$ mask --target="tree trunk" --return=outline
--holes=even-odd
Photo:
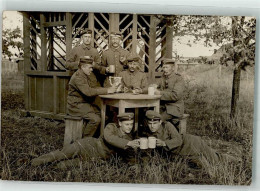
[[[233,74],[233,79],[232,92],[231,107],[231,111],[230,115],[233,119],[236,116],[237,112],[237,107],[238,103],[237,105],[239,98],[240,84],[241,68],[242,67],[235,67]]]
[[[232,17],[232,25],[233,41],[234,55],[234,62],[235,68],[233,74],[233,81],[232,90],[231,107],[231,111],[230,115],[232,119],[233,118],[236,116],[237,112],[237,108],[239,97],[240,84],[241,68],[240,60],[241,58],[240,54],[235,50],[235,48],[240,42],[239,43],[238,26],[237,28],[238,21],[238,17]]]

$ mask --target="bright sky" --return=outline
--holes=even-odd
[[[203,42],[200,42],[196,44],[192,43],[192,37],[190,36],[184,36],[180,38],[180,40],[181,44],[174,40],[173,47],[173,51],[177,52],[178,55],[185,57],[190,57],[207,56],[211,56],[213,53],[214,49],[218,48],[216,47],[205,47],[203,44]],[[4,11],[3,14],[3,18],[5,18],[3,21],[3,29],[8,28],[13,29],[17,27],[17,26],[22,29],[23,28],[22,19],[22,14],[16,11]],[[187,44],[190,39],[191,45],[192,46],[188,46]]]

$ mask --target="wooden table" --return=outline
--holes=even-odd
[[[138,94],[136,95],[132,93],[116,93],[118,94],[99,95],[102,101],[101,102],[101,133],[100,131],[101,136],[103,136],[105,125],[106,107],[107,105],[119,108],[119,114],[124,113],[126,108],[135,108],[135,130],[137,130],[138,126],[138,108],[147,107],[154,107],[155,111],[159,112],[160,104],[160,99],[161,95],[153,95],[153,96],[145,94]]]

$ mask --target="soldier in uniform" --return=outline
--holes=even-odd
[[[137,94],[142,93],[147,93],[147,85],[148,87],[147,77],[145,73],[140,71],[140,58],[137,56],[132,55],[127,58],[128,66],[128,70],[120,72],[118,76],[122,77],[122,83],[124,88],[124,92],[132,92]]]
[[[146,123],[148,127],[144,133],[147,137],[151,136],[156,137],[156,145],[158,150],[162,149],[171,155],[180,155],[186,158],[189,162],[188,164],[192,165],[191,167],[201,168],[205,164],[202,162],[206,160],[210,163],[215,165],[222,161],[236,161],[236,159],[230,155],[217,153],[214,149],[210,148],[200,137],[188,134],[184,135],[179,134],[175,127],[169,122],[162,123],[161,116],[159,113],[151,110],[148,110],[145,115],[146,117]]]
[[[114,93],[117,87],[111,86],[113,87],[105,88],[101,87],[95,76],[96,75],[91,75],[93,70],[93,59],[89,58],[82,57],[79,61],[79,68],[72,76],[69,82],[69,85],[67,101],[67,114],[73,116],[77,116],[82,117],[88,121],[87,125],[83,128],[83,136],[93,136],[95,132],[101,121],[100,114],[100,110],[97,105],[96,98],[97,95]]]
[[[91,46],[92,34],[92,30],[88,29],[85,30],[84,29],[81,33],[82,44],[73,48],[70,53],[66,61],[66,69],[70,70],[75,71],[78,69],[78,63],[80,58],[84,56],[92,57],[97,66],[101,62],[101,58],[97,50]]]
[[[183,116],[184,110],[183,91],[184,93],[184,81],[180,74],[179,75],[175,69],[175,65],[177,64],[174,60],[170,59],[165,59],[167,60],[164,60],[162,68],[163,68],[163,75],[158,84],[157,88],[159,89],[155,90],[155,94],[160,95],[162,95],[160,99],[161,99],[160,103],[161,107],[160,110],[163,122],[164,121],[168,121],[172,122],[175,126],[178,126],[179,122],[179,118]]]
[[[126,65],[126,59],[129,54],[129,52],[128,51],[123,49],[120,45],[120,43],[122,36],[119,32],[111,32],[110,37],[110,46],[108,50],[104,51],[102,55],[102,59],[101,63],[102,67],[100,67],[100,73],[106,75],[106,78],[104,82],[104,87],[106,87],[111,86],[108,79],[110,75],[111,76],[118,76],[119,73],[124,70],[124,68]],[[109,67],[110,65],[114,65],[115,70],[112,74],[110,70],[109,72]]]
[[[92,137],[86,137],[82,139],[78,140],[71,144],[66,146],[61,150],[57,150],[41,156],[32,160],[32,165],[36,166],[53,162],[57,162],[62,161],[63,164],[57,166],[63,166],[69,164],[78,163],[78,160],[69,160],[75,158],[81,158],[84,160],[96,158],[108,159],[111,156],[117,153],[119,155],[128,160],[131,158],[139,146],[138,139],[134,140],[132,134],[133,125],[134,121],[134,113],[123,113],[117,116],[119,121],[118,124],[112,123],[108,124],[104,130],[104,138],[97,139]]]

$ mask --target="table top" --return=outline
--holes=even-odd
[[[129,100],[145,100],[149,99],[151,100],[158,99],[162,96],[160,95],[155,95],[141,94],[125,93],[118,93],[114,94],[100,95],[98,95],[102,98],[112,99]]]

